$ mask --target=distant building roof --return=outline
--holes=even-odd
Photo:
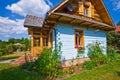
[[[27,15],[24,23],[24,27],[35,27],[42,28],[44,21],[44,19],[40,17],[29,15]]]
[[[116,32],[120,32],[120,26],[116,26]]]
[[[14,44],[17,46],[22,46],[22,44],[18,43]]]

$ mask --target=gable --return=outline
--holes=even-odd
[[[110,16],[108,13],[108,12],[104,5],[102,0],[63,0],[63,2],[62,2],[57,6],[48,12],[48,14],[54,13],[55,12],[59,13],[63,13],[79,16],[84,17],[90,19],[88,18],[99,21],[100,22],[105,23],[111,26],[115,26],[114,25]],[[87,16],[86,17],[85,13],[86,11],[87,13],[86,12]],[[87,8],[87,10],[85,11],[85,8]]]

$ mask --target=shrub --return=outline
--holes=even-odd
[[[112,46],[108,46],[107,51],[107,55],[111,62],[112,61],[118,61],[119,59],[119,54],[117,53],[117,49],[116,48]]]
[[[9,46],[8,44],[6,48],[7,50],[7,54],[12,54],[14,51],[14,45],[13,44],[9,44]]]
[[[50,79],[57,77],[59,70],[59,68],[61,60],[61,44],[59,44],[59,46],[55,49],[54,50],[52,49],[45,48],[40,55],[38,59],[39,69],[38,69],[40,74],[46,76]]]
[[[26,69],[32,72],[37,72],[41,75],[47,77],[48,80],[52,79],[53,80],[53,78],[57,77],[58,75],[62,75],[63,72],[61,72],[59,66],[60,66],[61,58],[61,48],[62,44],[60,42],[59,45],[56,49],[53,50],[53,49],[44,48],[42,52],[41,52],[39,57],[38,58],[38,59],[33,62],[29,62],[25,61],[27,62],[23,65],[22,64],[22,68]]]
[[[74,67],[72,65],[69,69],[69,74],[72,74],[74,71]]]
[[[110,62],[109,58],[107,57],[108,56],[103,54],[103,50],[101,46],[100,47],[100,43],[96,42],[95,44],[90,44],[88,47],[88,56],[90,57],[91,61],[88,61],[83,64],[83,68],[87,69],[91,69],[98,66],[99,65],[105,64]]]
[[[56,77],[58,73],[60,62],[60,54],[59,50],[53,50],[52,52],[52,49],[49,49],[45,48],[41,54],[38,60],[40,61],[38,61],[39,63],[39,72],[42,76],[43,75],[50,77]]]
[[[38,72],[38,69],[39,65],[37,59],[35,62],[27,62],[21,66],[23,69],[27,69],[29,71],[34,72]]]
[[[109,60],[107,56],[103,54],[101,54],[100,56],[99,54],[98,61],[99,66],[100,65],[104,64],[109,63]]]
[[[89,70],[94,68],[95,66],[94,62],[92,61],[87,61],[83,63],[83,69],[88,69]]]
[[[91,69],[99,65],[110,63],[112,61],[119,61],[120,59],[119,54],[117,54],[117,52],[115,48],[111,46],[108,46],[107,51],[107,55],[104,55],[103,53],[102,46],[101,48],[98,42],[95,43],[97,44],[90,44],[88,48],[88,56],[90,57],[91,61],[88,61],[83,64],[83,68],[87,69]]]
[[[58,72],[58,74],[61,78],[63,76],[64,72],[63,70],[59,69]]]
[[[100,47],[100,43],[96,42],[95,44],[89,44],[88,49],[88,55],[91,59],[95,58],[99,58],[99,56],[103,54],[103,50],[101,46]]]

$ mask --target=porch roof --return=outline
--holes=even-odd
[[[44,18],[30,15],[27,15],[25,19],[24,26],[25,27],[30,27],[33,28],[31,27],[36,28],[42,28],[42,27],[44,23]]]

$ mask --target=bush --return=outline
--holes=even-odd
[[[69,69],[69,74],[73,74],[74,72],[74,67],[72,65]]]
[[[90,44],[88,47],[88,55],[91,59],[95,58],[99,58],[99,56],[103,55],[103,50],[101,46],[100,47],[100,43],[96,42],[95,44]]]
[[[105,64],[110,62],[110,59],[107,57],[108,56],[103,54],[103,50],[99,43],[97,42],[94,44],[90,44],[88,47],[88,56],[90,57],[91,61],[88,61],[83,64],[83,68],[87,69],[91,69],[98,66],[99,65]]]
[[[96,67],[96,61],[95,63],[92,59],[92,61],[87,61],[83,63],[83,69],[86,69],[90,70]]]
[[[49,49],[45,48],[41,54],[38,60],[40,61],[38,61],[39,63],[39,73],[42,75],[46,76],[50,78],[53,78],[57,76],[58,74],[60,63],[60,59],[61,55],[59,54],[61,54],[59,50],[57,50],[57,49],[52,51],[52,49]]]
[[[14,45],[13,44],[9,44],[9,46],[8,44],[6,48],[7,50],[7,54],[12,54],[14,51]]]
[[[101,46],[100,47],[100,43],[96,42],[95,44],[90,44],[88,48],[88,56],[89,56],[91,60],[96,60],[97,59],[99,65],[102,64],[107,63],[107,56],[103,54],[103,50]]]
[[[117,53],[117,49],[116,48],[112,46],[108,46],[107,51],[107,56],[109,57],[110,61],[118,61],[119,59],[119,54]]]
[[[22,68],[26,69],[32,72],[37,72],[41,75],[46,77],[48,77],[46,78],[50,80],[50,79],[54,80],[52,79],[58,76],[58,75],[62,75],[63,73],[64,72],[60,71],[60,68],[59,68],[61,60],[61,48],[61,44],[59,44],[60,46],[59,46],[55,49],[54,50],[52,49],[44,48],[42,52],[41,52],[39,57],[38,58],[38,59],[33,62],[26,62],[23,66],[22,64]]]
[[[106,64],[110,62],[108,57],[106,55],[102,54],[100,55],[99,55],[98,59],[98,63],[99,65]]]
[[[117,52],[115,48],[111,46],[110,45],[107,49],[107,55],[105,55],[104,56],[103,51],[98,42],[95,43],[97,44],[90,44],[88,50],[88,56],[90,57],[91,61],[88,61],[83,64],[83,68],[87,69],[91,69],[99,65],[110,63],[112,61],[119,61],[120,59],[119,54],[117,54]]]

